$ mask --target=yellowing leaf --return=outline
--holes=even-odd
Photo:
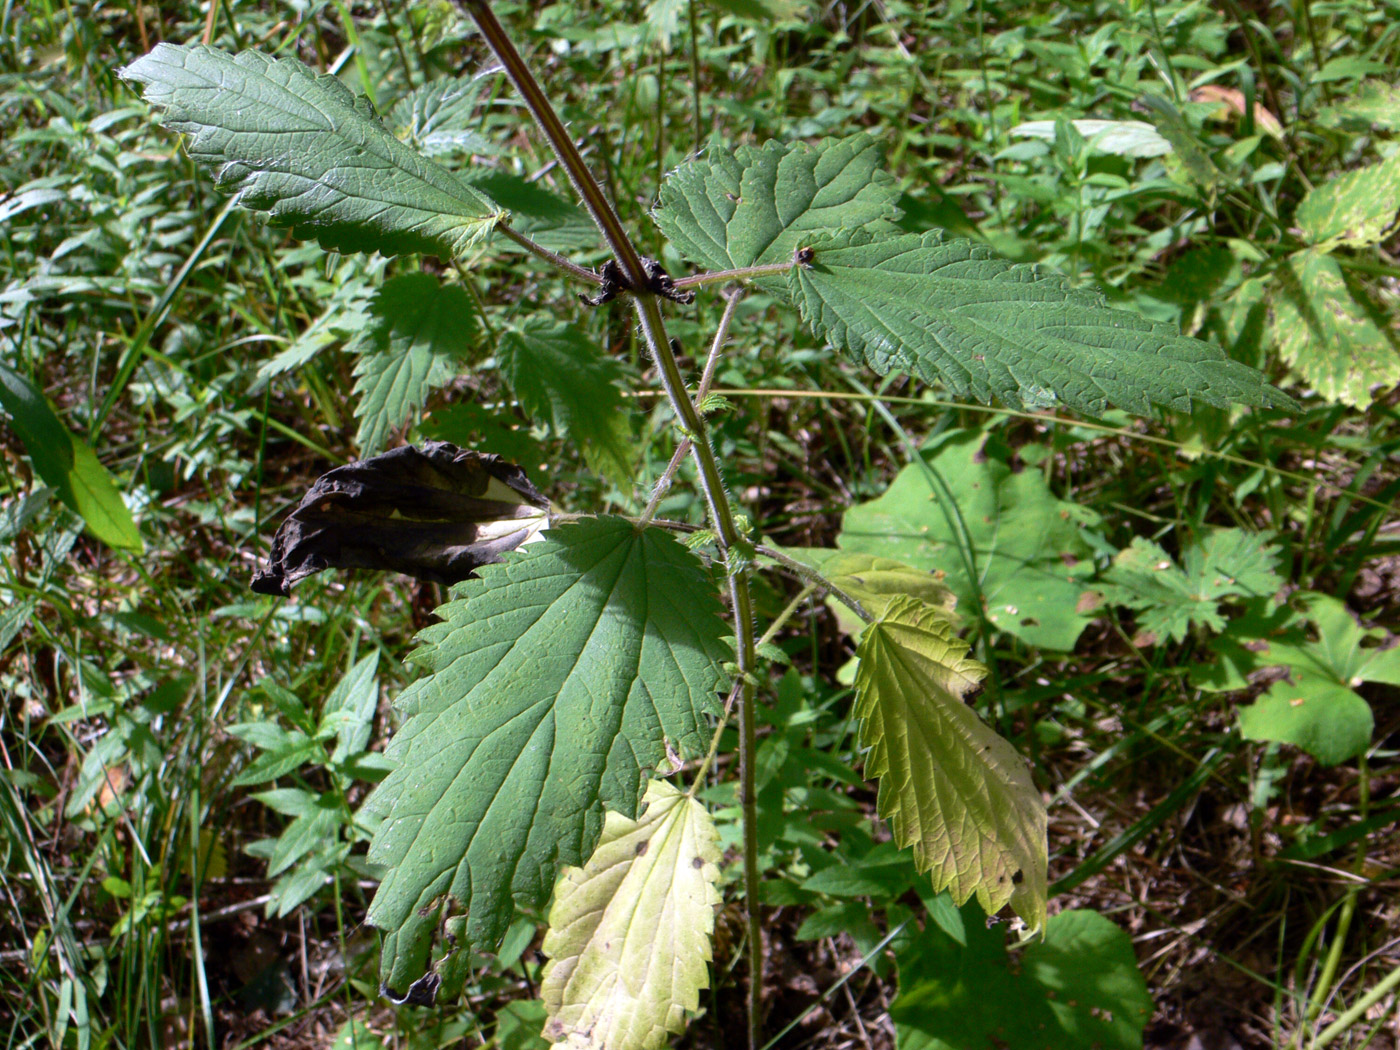
[[[1305,237],[1314,244],[1332,241],[1352,247],[1370,246],[1379,243],[1393,222],[1400,203],[1400,154],[1385,161],[1345,173],[1317,186],[1306,195],[1297,208],[1295,218]]]
[[[567,868],[558,884],[543,949],[548,957],[540,992],[549,1016],[544,1036],[569,1047],[614,1050],[656,1050],[684,1028],[685,1014],[699,1008],[699,991],[707,987],[717,892],[719,852],[717,831],[705,807],[661,780],[648,787],[645,813],[635,821],[609,811],[598,846],[583,868]]]
[[[815,548],[791,548],[784,551],[790,556],[816,569],[842,591],[859,602],[872,617],[881,617],[892,600],[900,596],[908,596],[944,610],[951,620],[957,597],[931,571],[915,567],[896,560],[862,552]],[[833,597],[826,600],[841,630],[852,636],[858,636],[864,628],[864,622],[841,601]]]
[[[935,892],[948,888],[959,905],[974,895],[989,915],[1009,903],[1033,928],[1043,925],[1046,916],[1047,848],[1045,807],[1017,750],[983,723],[965,701],[966,694],[982,679],[985,669],[967,657],[968,646],[956,637],[944,611],[908,598],[891,600],[882,618],[868,627],[859,644],[855,714],[862,719],[859,742],[870,749],[865,763],[866,776],[880,778],[877,811],[892,823],[895,843],[912,847],[917,867],[931,873]]]

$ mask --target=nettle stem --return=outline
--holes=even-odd
[[[657,297],[649,289],[648,275],[636,248],[528,66],[516,50],[486,0],[461,0],[523,99],[613,253],[635,297],[639,325],[658,370],[664,390],[692,447],[700,482],[727,569],[737,644],[736,692],[740,719],[740,793],[743,818],[744,872],[747,911],[749,976],[748,1041],[750,1050],[758,1050],[763,966],[763,944],[760,912],[755,777],[756,740],[754,676],[756,649],[749,578],[752,548],[737,526],[703,418],[688,395],[669,340]]]

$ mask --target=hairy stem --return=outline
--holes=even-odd
[[[688,395],[667,335],[658,300],[649,290],[646,272],[637,251],[534,76],[513,45],[486,0],[461,0],[520,94],[613,252],[634,294],[640,328],[660,374],[666,395],[690,440],[710,514],[728,570],[737,644],[737,701],[740,714],[740,790],[743,815],[745,884],[748,919],[750,982],[748,1008],[748,1050],[758,1050],[763,963],[761,918],[758,897],[758,864],[755,775],[756,740],[754,682],[756,655],[746,542],[737,527],[704,422]]]
[[[608,243],[630,285],[636,289],[646,285],[646,274],[640,257],[604,193],[585,163],[578,149],[535,78],[496,17],[487,0],[460,0],[475,23],[529,109],[591,216]]]
[[[598,273],[574,263],[561,255],[544,247],[504,222],[499,222],[494,229],[499,232],[531,254],[573,277],[587,282],[595,286],[601,286],[604,280]]]
[[[675,280],[673,285],[678,289],[693,288],[718,283],[751,279],[756,277],[786,273],[799,263],[795,260],[696,274]]]

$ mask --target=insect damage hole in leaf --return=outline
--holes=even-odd
[[[564,524],[528,550],[513,553],[458,589],[458,598],[438,610],[445,621],[423,631],[414,661],[428,671],[397,702],[405,720],[385,754],[398,765],[367,803],[367,817],[381,817],[368,858],[385,872],[368,920],[385,932],[381,976],[397,992],[426,970],[445,894],[460,904],[453,951],[492,947],[508,926],[516,905],[540,908],[550,895],[559,866],[584,863],[602,829],[604,806],[633,818],[646,772],[665,760],[668,740],[685,756],[702,753],[724,678],[721,668],[731,656],[719,602],[698,558],[666,533],[612,517]]]

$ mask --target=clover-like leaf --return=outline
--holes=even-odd
[[[548,958],[539,989],[550,1016],[543,1032],[552,1042],[581,1050],[659,1050],[699,1006],[699,992],[709,985],[708,967],[718,894],[720,852],[716,828],[704,806],[661,780],[648,786],[645,814],[633,821],[617,813],[607,814],[601,839],[584,867],[566,869],[558,882],[542,950]]]
[[[791,261],[795,250],[812,237],[871,225],[886,230],[898,215],[899,185],[882,169],[883,157],[875,139],[865,133],[843,139],[826,139],[814,146],[768,142],[760,146],[740,146],[731,153],[719,148],[674,170],[663,183],[654,217],[664,234],[685,257],[698,264],[720,270]]]
[[[374,455],[385,446],[390,432],[423,407],[430,391],[449,382],[464,365],[476,340],[476,310],[467,292],[459,285],[442,285],[434,276],[422,272],[400,275],[384,284],[369,305],[370,320],[348,349],[358,354],[355,393],[360,397],[355,412],[360,421],[357,442],[363,455]]]
[[[980,431],[963,431],[922,453],[924,460],[903,468],[882,496],[847,510],[837,543],[842,550],[890,558],[930,573],[954,592],[964,616],[972,620],[979,603],[988,624],[1041,648],[1070,650],[1091,618],[1092,550],[1080,530],[1095,519],[1086,509],[1055,497],[1037,470],[1013,471],[1004,448]]]
[[[935,891],[948,889],[959,905],[974,895],[989,915],[1009,903],[1033,928],[1043,925],[1047,913],[1047,822],[1045,806],[1018,751],[980,720],[964,699],[986,672],[967,656],[968,646],[955,635],[944,611],[905,597],[891,600],[882,617],[867,627],[858,646],[855,713],[861,720],[859,742],[869,749],[865,764],[866,777],[879,778],[877,811],[891,823],[895,843],[912,847],[917,868],[930,873]]]
[[[503,214],[492,202],[447,169],[426,158],[391,134],[366,100],[356,98],[336,77],[318,74],[293,58],[273,58],[255,50],[232,54],[202,45],[185,46],[163,43],[119,73],[125,79],[142,85],[145,99],[161,110],[162,124],[184,135],[188,155],[212,171],[218,187],[232,193],[242,206],[267,213],[274,224],[291,226],[298,237],[315,237],[326,250],[432,254],[445,258],[459,257],[485,237]]]
[[[668,742],[683,754],[697,754],[709,740],[703,718],[716,710],[722,663],[730,655],[718,601],[697,557],[665,533],[615,518],[598,518],[552,530],[542,543],[486,568],[438,612],[445,621],[424,631],[414,660],[429,670],[397,704],[407,719],[385,753],[398,764],[368,802],[368,816],[382,816],[369,855],[385,871],[368,919],[386,933],[380,970],[388,987],[419,999],[434,933],[444,925],[460,959],[472,948],[492,947],[508,927],[515,905],[540,908],[550,896],[559,866],[583,864],[602,830],[604,806],[634,818],[646,771],[666,758]]]
[[[1220,632],[1227,624],[1218,607],[1227,598],[1271,597],[1284,583],[1276,571],[1277,551],[1268,545],[1266,538],[1240,529],[1213,530],[1186,549],[1181,568],[1154,542],[1138,537],[1115,557],[1100,589],[1107,599],[1138,611],[1138,626],[1158,640],[1184,640],[1192,623]]]
[[[1218,347],[1181,334],[1174,326],[1110,307],[1096,290],[1072,287],[1066,278],[1037,266],[1008,262],[974,241],[944,240],[939,232],[876,237],[860,230],[814,247],[812,262],[788,271],[789,288],[805,319],[819,335],[862,359],[878,374],[900,371],[947,388],[954,396],[1029,408],[1064,407],[1093,414],[1105,411],[1110,404],[1142,414],[1155,404],[1188,411],[1193,404],[1290,407],[1292,401],[1269,385],[1259,372],[1227,357]]]

